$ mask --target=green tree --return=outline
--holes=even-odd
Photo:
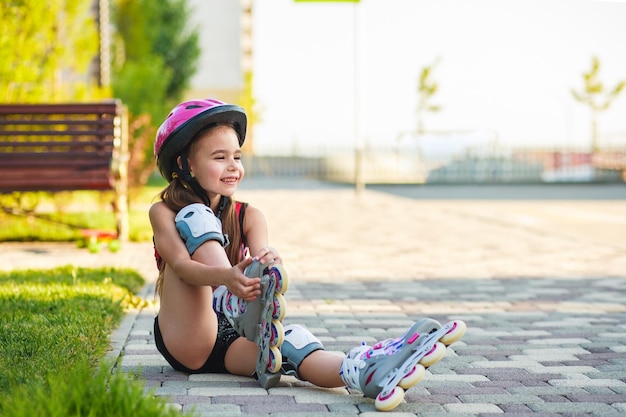
[[[572,94],[577,101],[589,107],[591,119],[591,146],[593,153],[599,149],[599,144],[598,125],[597,121],[599,113],[607,110],[613,102],[622,92],[626,86],[626,80],[620,81],[616,86],[611,89],[605,89],[604,83],[599,80],[600,61],[597,57],[593,55],[591,68],[589,72],[583,73],[583,87],[578,91],[571,89]]]
[[[418,81],[417,92],[418,96],[417,115],[417,132],[420,134],[424,133],[424,115],[428,112],[437,112],[441,110],[441,106],[432,104],[432,100],[433,98],[439,90],[439,86],[437,82],[432,79],[432,74],[436,66],[439,62],[439,57],[430,65],[426,66],[421,70]]]
[[[98,42],[96,24],[90,11],[91,3],[81,0],[70,0],[47,2],[36,0],[3,0],[0,5],[0,102],[25,102],[60,101],[91,98],[99,93],[87,76],[89,64],[98,51]]]
[[[154,169],[154,159],[152,153],[152,145],[156,129],[170,109],[181,100],[195,71],[200,53],[197,29],[190,26],[189,21],[190,11],[186,4],[186,0],[116,0],[113,9],[112,18],[116,31],[113,56],[112,85],[114,95],[122,100],[128,107],[130,115],[130,142],[129,181],[132,189],[144,185]]]
[[[117,0],[113,12],[113,19],[117,35],[115,45],[113,79],[114,94],[126,103],[131,113],[136,114],[149,113],[157,124],[174,104],[180,101],[195,71],[200,53],[197,29],[190,26],[189,21],[190,11],[186,4],[186,0],[165,0],[156,2],[151,0]]]

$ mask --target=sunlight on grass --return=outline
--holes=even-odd
[[[0,414],[7,417],[44,416],[116,415],[123,416],[170,416],[181,415],[166,405],[164,399],[155,399],[145,391],[143,386],[120,373],[110,374],[110,364],[95,369],[109,346],[109,336],[124,315],[126,307],[132,305],[138,297],[133,294],[145,284],[143,278],[133,270],[109,268],[78,268],[67,266],[48,270],[23,270],[0,273],[0,396]]]
[[[47,270],[18,270],[0,273],[0,415],[7,417],[46,416],[51,417],[96,415],[173,417],[181,414],[166,404],[166,398],[156,398],[143,384],[120,372],[110,373],[112,364],[99,364],[110,346],[109,337],[128,309],[143,307],[149,302],[136,295],[146,282],[136,271],[122,268],[82,268],[69,265]],[[84,228],[110,230],[115,229],[115,218],[107,199],[102,193],[86,192],[64,192],[53,195],[41,193],[22,196],[22,208],[38,206],[38,212],[17,216],[8,209],[6,196],[0,199],[4,210],[0,210],[0,241],[73,241],[79,244],[83,238],[79,231]],[[153,237],[148,217],[148,207],[156,200],[165,183],[157,177],[136,195],[129,212],[130,240],[147,241]]]
[[[42,270],[38,269],[33,269],[17,270],[8,272],[0,271],[0,284],[7,283],[11,283],[15,285],[54,284],[60,284],[71,286],[88,283],[97,284],[114,284],[134,293],[138,292],[142,287],[145,281],[136,271],[125,268],[104,267],[100,268],[84,268],[68,265],[55,268]]]
[[[173,417],[182,414],[168,405],[166,397],[154,397],[144,390],[144,384],[129,380],[127,376],[119,372],[111,375],[105,365],[95,373],[89,364],[79,362],[65,372],[58,374],[50,374],[46,380],[38,384],[18,387],[0,408],[4,417],[31,417],[35,416],[58,417],[102,416],[137,417]],[[184,414],[191,417],[189,413]]]
[[[87,191],[52,193],[22,193],[20,196],[26,209],[36,204],[37,210],[33,213],[25,215],[0,211],[0,242],[7,241],[27,242],[31,241],[52,242],[68,242],[75,241],[78,245],[82,239],[79,229],[115,230],[115,217],[110,205],[110,196],[106,193]],[[167,183],[159,177],[153,176],[148,185],[132,196],[129,211],[129,240],[137,242],[151,241],[152,232],[148,216],[148,207],[158,199],[159,194]],[[0,202],[3,207],[14,208],[16,203],[12,196],[2,196]]]

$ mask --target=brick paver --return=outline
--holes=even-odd
[[[289,310],[285,323],[302,323],[319,336],[329,350],[345,351],[357,344],[395,336],[416,319],[427,315],[439,320],[464,319],[469,327],[464,338],[450,347],[444,360],[429,369],[423,382],[408,391],[402,404],[389,416],[623,416],[626,409],[626,201],[415,201],[368,191],[357,197],[351,190],[279,191],[243,190],[240,197],[262,208],[268,218],[273,245],[280,250],[293,282],[286,296]],[[265,391],[253,379],[227,375],[187,375],[173,371],[156,351],[150,330],[159,305],[156,300],[143,310],[130,312],[112,338],[111,358],[117,359],[117,367],[146,381],[146,389],[169,400],[176,408],[203,416],[375,416],[374,402],[346,389],[321,389],[285,376],[278,387]],[[73,263],[129,266],[137,268],[149,281],[141,296],[153,301],[154,269],[150,244],[129,244],[122,253],[97,255],[63,245],[2,244],[8,263],[2,268]]]

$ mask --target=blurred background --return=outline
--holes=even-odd
[[[413,183],[622,181],[626,141],[626,98],[620,98],[626,77],[626,57],[624,53],[626,2],[582,0],[516,1],[481,0],[475,1],[365,0],[354,2],[310,2],[279,0],[269,2],[251,1],[244,5],[240,32],[243,55],[236,54],[237,44],[224,48],[229,39],[237,43],[237,37],[225,30],[223,41],[210,20],[209,2],[189,2],[208,12],[193,14],[205,42],[215,46],[202,49],[202,60],[188,96],[229,95],[210,84],[225,61],[240,62],[245,88],[251,88],[252,108],[256,117],[249,148],[256,160],[247,164],[249,175],[307,175],[340,182],[363,181],[367,183]],[[242,80],[225,68],[222,82],[236,90]]]
[[[188,98],[213,97],[244,106],[250,115],[250,130],[244,149],[248,177],[302,177],[357,184],[623,182],[626,157],[626,52],[626,2],[617,0],[369,0],[354,1],[256,0],[135,0],[68,0],[50,5],[28,0],[20,2],[2,1],[1,12],[0,101],[5,103],[86,101],[114,97],[126,104],[130,115],[130,189],[143,187],[154,173],[152,143],[156,129],[175,103]]]

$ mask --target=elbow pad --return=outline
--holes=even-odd
[[[214,214],[210,208],[203,204],[195,203],[185,207],[178,212],[175,218],[176,227],[180,235],[183,240],[190,255],[191,255],[204,243],[210,240],[214,240],[220,243],[222,247],[226,247],[229,242],[228,237],[222,233],[222,226],[221,222]]]

